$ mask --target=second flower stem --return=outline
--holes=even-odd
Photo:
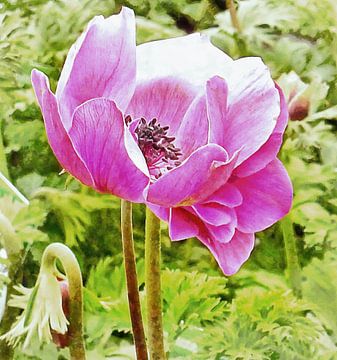
[[[129,308],[137,357],[138,360],[146,360],[148,359],[145,335],[142,319],[141,309],[137,276],[132,227],[132,205],[129,201],[121,200],[121,224],[125,269],[128,294]]]
[[[160,221],[152,212],[149,208],[146,208],[145,246],[145,280],[146,288],[147,312],[148,332],[147,330],[150,358],[152,360],[165,360],[165,355],[163,333],[162,312],[161,289],[161,254],[160,231]]]

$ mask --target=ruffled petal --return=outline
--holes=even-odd
[[[200,220],[190,212],[182,208],[172,208],[170,212],[169,227],[169,234],[172,241],[182,240],[193,237],[198,235],[199,231],[199,226]]]
[[[187,110],[195,97],[195,93],[187,83],[181,80],[174,78],[160,78],[138,84],[134,94],[128,107],[126,113],[132,117],[132,119],[144,118],[149,121],[156,117],[158,121],[162,126],[169,126],[169,135],[175,135]]]
[[[191,35],[170,39],[150,42],[137,46],[137,83],[141,83],[150,79],[166,77],[173,77],[184,80],[197,89],[204,88],[207,80],[213,76],[218,75],[225,78],[231,71],[230,68],[234,61],[219,49],[212,45],[210,41],[206,36],[198,34]]]
[[[226,206],[232,208],[241,205],[243,200],[242,196],[240,192],[234,185],[230,183],[227,183],[224,185],[205,200],[204,203],[215,202]]]
[[[86,185],[90,186],[94,186],[94,182],[85,164],[75,151],[67,133],[65,130],[59,114],[57,102],[56,98],[50,89],[48,79],[46,75],[34,69],[32,72],[32,82],[36,96],[38,100],[43,116],[47,135],[49,143],[55,155],[63,168]]]
[[[210,234],[212,239],[215,239],[215,241],[225,244],[229,242],[230,242],[233,237],[236,230],[235,224],[234,222],[230,223],[224,225],[216,226],[208,224],[205,224]]]
[[[94,178],[97,190],[103,192],[111,193],[124,199],[135,202],[141,202],[144,200],[143,193],[147,188],[149,181],[149,176],[145,160],[140,150],[125,125],[123,116],[113,101],[101,98],[91,100],[79,106],[75,111],[72,126],[69,131],[69,135],[76,151],[79,153]]]
[[[60,107],[60,113],[66,129],[70,129],[72,116],[76,107],[88,100],[93,98],[104,97],[114,100],[121,110],[125,109],[131,98],[135,87],[136,69],[135,19],[133,11],[123,7],[121,12],[106,19],[101,16],[95,17],[89,24],[86,30],[71,48],[68,55],[58,83],[56,94]]]
[[[215,226],[225,225],[231,222],[235,216],[233,209],[227,207],[216,203],[209,203],[207,204],[199,204],[192,206],[195,212],[199,217],[202,221]]]
[[[279,116],[275,127],[272,134],[265,144],[255,153],[245,161],[241,165],[235,169],[234,174],[240,177],[245,177],[250,175],[262,169],[270,162],[276,157],[281,147],[283,138],[283,134],[287,125],[288,119],[288,111],[287,106],[284,95],[280,88],[276,85],[277,90],[279,91],[280,99],[281,112]]]
[[[267,141],[276,125],[276,121],[280,113],[280,101],[278,92],[267,68],[259,58],[243,58],[235,61],[231,69],[231,73],[226,77],[226,81],[218,77],[214,77],[208,82],[207,89],[207,97],[210,119],[210,123],[213,128],[210,132],[214,140],[226,149],[230,156],[239,149],[241,149],[236,167],[253,154]],[[227,85],[228,89],[227,104],[226,101]]]
[[[239,190],[243,197],[243,203],[235,209],[238,219],[238,229],[245,233],[261,231],[275,223],[288,213],[291,207],[292,199],[292,186],[288,174],[280,161],[276,158],[265,167],[265,168],[254,174],[245,178],[238,179],[233,183]]]
[[[168,223],[169,222],[170,214],[170,208],[163,207],[149,203],[146,203],[146,204],[157,217],[164,221]]]
[[[232,275],[236,273],[242,265],[249,257],[253,249],[254,245],[254,234],[250,233],[250,234],[243,233],[237,230],[236,230],[232,238],[229,242],[225,243],[220,242],[210,237],[200,237],[200,240],[207,246],[214,256],[220,267],[225,275]]]
[[[202,147],[197,150],[179,166],[166,173],[150,186],[147,200],[152,203],[166,207],[187,206],[202,202],[225,183],[231,174],[236,162],[237,153],[229,160],[225,150],[216,144],[209,144]]]
[[[201,97],[196,97],[183,118],[177,132],[175,136],[176,137],[175,144],[182,152],[182,159],[187,158],[192,152],[196,150],[200,147],[207,144],[208,140],[209,126],[206,107],[206,99],[204,95],[200,96]]]

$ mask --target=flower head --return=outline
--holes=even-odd
[[[289,211],[292,195],[291,183],[281,163],[276,157],[282,142],[282,137],[287,121],[287,110],[282,94],[273,81],[267,68],[259,58],[232,59],[211,44],[207,37],[196,34],[135,46],[135,14],[129,9],[123,8],[120,14],[107,18],[95,17],[71,49],[65,62],[55,95],[50,90],[47,77],[35,69],[32,74],[32,82],[43,113],[49,142],[60,163],[65,169],[84,183],[99,191],[111,193],[133,202],[146,202],[156,214],[169,223],[171,240],[180,240],[195,235],[211,250],[225,274],[233,274],[248,257],[253,247],[255,232],[270,226]]]
[[[27,347],[33,337],[37,335],[40,342],[48,342],[52,339],[52,335],[51,331],[61,334],[66,334],[68,326],[68,321],[62,309],[62,295],[59,283],[55,275],[47,271],[41,270],[39,276],[34,288],[26,288],[22,285],[15,287],[20,295],[13,295],[8,304],[11,306],[23,309],[16,322],[7,333],[0,337],[1,340],[5,340],[11,345],[16,346],[22,340],[24,340],[23,347]]]

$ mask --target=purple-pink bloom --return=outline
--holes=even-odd
[[[267,68],[259,58],[244,58],[235,61],[212,45],[206,37],[196,34],[173,39],[152,42],[135,46],[135,21],[133,11],[124,7],[120,14],[107,18],[95,17],[71,49],[64,65],[55,95],[50,90],[47,77],[35,69],[32,73],[32,81],[44,118],[49,142],[62,167],[85,184],[101,192],[111,193],[127,200],[146,203],[158,216],[169,224],[169,231],[172,241],[195,236],[210,249],[225,274],[234,274],[251,253],[254,243],[254,233],[272,225],[289,211],[292,199],[292,187],[288,176],[282,164],[276,157],[281,145],[288,115],[282,92],[274,83]]]

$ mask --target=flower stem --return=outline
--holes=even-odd
[[[161,290],[161,275],[160,271],[161,259],[160,253],[161,249],[160,238],[160,221],[152,212],[148,207],[146,211],[145,247],[145,274],[146,294],[147,304],[148,340],[150,356],[150,360],[162,360],[166,359],[164,347],[163,334],[162,313]]]
[[[132,203],[122,200],[121,203],[121,226],[123,246],[123,250],[125,267],[126,279],[128,291],[128,296],[129,308],[132,326],[133,334],[137,357],[138,360],[147,360],[148,358],[146,342],[141,310],[139,294],[139,290],[136,267],[134,247],[132,227]]]
[[[233,26],[237,31],[239,34],[241,31],[241,29],[237,14],[237,12],[233,0],[226,0],[226,8],[229,10],[232,24]]]
[[[69,286],[69,294],[70,312],[69,317],[70,355],[72,360],[85,360],[85,349],[83,337],[83,292],[82,277],[79,265],[75,256],[68,247],[61,243],[53,243],[46,248],[43,254],[41,266],[46,268],[55,267],[55,261],[58,259],[61,263],[65,271]]]
[[[297,297],[301,297],[302,290],[301,285],[301,270],[298,257],[296,245],[296,239],[294,235],[293,226],[290,215],[286,215],[281,222],[281,226],[283,235],[285,250],[287,265],[286,275],[292,289],[294,293]]]

